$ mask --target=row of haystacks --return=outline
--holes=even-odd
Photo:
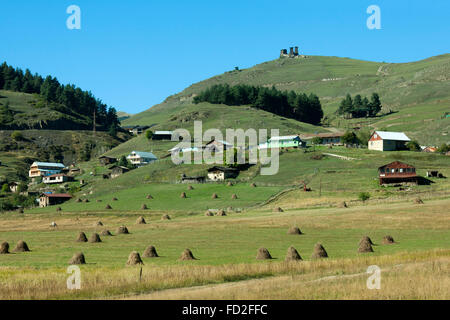
[[[11,251],[14,252],[18,252],[16,253],[23,252],[29,252],[31,251],[28,246],[26,242],[22,240],[20,240],[16,245],[16,247]],[[9,248],[10,250],[10,246],[8,242],[2,242],[0,245],[0,254],[8,254],[10,253]]]
[[[142,265],[144,264],[140,254],[136,251],[134,251],[129,254],[126,265],[130,266],[137,265]],[[74,254],[72,258],[69,260],[69,264],[72,265],[86,264],[86,260],[85,255],[81,252]],[[159,256],[154,246],[150,244],[145,250],[142,256],[144,258],[158,258]],[[185,249],[180,256],[179,260],[183,261],[192,260],[197,260],[190,249]]]

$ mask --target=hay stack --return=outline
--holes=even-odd
[[[100,221],[99,220],[96,224],[96,226],[103,226],[103,223]]]
[[[23,208],[19,208],[21,209],[18,209],[18,213],[24,214],[22,213],[24,213],[24,209]]]
[[[150,194],[146,196],[146,199],[153,199],[152,194],[151,196]]]
[[[59,212],[63,211],[62,210],[62,208],[61,207],[57,207],[56,211]]]
[[[360,243],[367,242],[371,245],[373,245],[374,244],[369,236],[363,236],[360,241],[359,244],[360,245],[362,244]]]
[[[211,198],[213,199],[217,199],[218,197],[219,196],[215,193],[213,193]]]
[[[171,220],[171,217],[167,214],[166,214],[162,216],[161,220]]]
[[[88,240],[85,233],[84,232],[80,232],[78,236],[76,241],[79,242],[87,242]]]
[[[287,234],[292,235],[300,235],[302,234],[301,230],[297,227],[291,227],[290,229],[289,227]]]
[[[188,197],[187,196],[185,192],[182,192],[180,196],[180,198],[184,199]]]
[[[253,188],[257,187],[255,183],[252,183],[250,186]]]
[[[95,233],[93,233],[89,239],[89,242],[92,243],[98,243],[102,242],[100,237],[99,234]]]
[[[258,249],[256,258],[257,260],[261,260],[272,259],[272,257],[269,252],[269,251],[265,248],[262,247]]]
[[[325,249],[322,245],[323,244],[317,243],[314,248],[313,254],[312,255],[312,259],[327,258],[328,256],[328,255]]]
[[[395,242],[392,236],[388,235],[384,236],[383,240],[383,244],[394,244]]]
[[[340,203],[339,203],[338,207],[341,208],[348,208],[348,206],[346,202],[344,201]]]
[[[141,258],[139,253],[135,251],[134,251],[132,252],[131,252],[128,258],[126,265],[135,265],[144,264]]]
[[[83,202],[85,203],[89,203],[90,202],[89,199],[84,199]]]
[[[117,230],[117,234],[129,234],[129,232],[126,226],[120,226]]]
[[[239,197],[235,194],[233,194],[231,198],[233,200],[239,199],[237,198]]]
[[[2,244],[1,242],[0,249],[0,254],[9,254],[9,243],[7,242],[3,242]]]
[[[213,216],[215,215],[210,211],[209,210],[205,212],[205,216],[210,216],[208,217]]]
[[[230,180],[227,184],[227,186],[233,186],[233,184]]]
[[[274,209],[274,212],[284,212],[284,210],[280,207],[278,207]]]
[[[141,206],[141,210],[147,210],[148,208],[146,204],[142,204]]]
[[[422,199],[418,198],[417,197],[414,201],[415,204],[423,204],[424,203]]]
[[[217,212],[216,216],[226,216],[226,214],[224,210],[222,209]]]
[[[369,253],[373,252],[372,243],[371,245],[370,238],[366,237],[364,237],[360,242],[359,244],[358,253]]]
[[[189,192],[190,190],[194,190],[194,187],[190,185],[188,187]]]
[[[159,257],[154,246],[151,245],[147,247],[143,254],[143,257],[148,258],[150,258]]]
[[[295,261],[302,260],[302,259],[297,250],[292,246],[290,248],[289,246],[286,256],[285,261]]]
[[[76,198],[78,199],[74,202],[78,203],[81,203],[83,201],[79,198]]]
[[[68,261],[69,265],[77,265],[84,264],[86,263],[84,254],[80,252],[81,253],[75,253],[71,259]]]
[[[118,200],[115,196],[114,198],[113,196],[112,201],[118,201]]]
[[[105,230],[101,232],[101,235],[104,236],[112,236],[111,232],[109,230]]]
[[[146,224],[146,222],[144,218],[144,217],[140,216],[136,221],[136,224]]]
[[[180,256],[180,260],[197,260],[193,255],[192,251],[189,249],[185,249],[182,253],[181,258]]]
[[[107,204],[105,208],[107,210],[111,210],[112,209],[111,205]]]
[[[26,242],[25,242],[21,240],[16,244],[16,245],[15,249],[12,251],[17,252],[30,252],[30,250]]]

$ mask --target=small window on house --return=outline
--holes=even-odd
[[[395,169],[392,169],[391,172],[394,173],[395,173]]]
[[[400,173],[403,173],[403,168],[401,168],[400,171]]]

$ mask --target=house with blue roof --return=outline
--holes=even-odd
[[[146,165],[152,162],[157,160],[157,158],[154,154],[150,152],[132,151],[127,157],[127,158],[133,165],[140,166]]]
[[[48,176],[61,173],[64,168],[65,168],[64,164],[60,163],[40,162],[34,162],[30,167],[29,173],[29,177],[33,179],[35,178]]]

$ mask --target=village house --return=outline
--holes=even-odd
[[[75,180],[73,178],[73,177],[66,174],[56,174],[52,175],[43,177],[43,183],[48,184],[55,184],[67,182]]]
[[[76,167],[71,167],[69,170],[68,174],[72,176],[75,176],[81,174],[81,169]]]
[[[369,140],[368,147],[369,150],[388,151],[405,150],[407,146],[405,146],[407,142],[412,141],[402,132],[393,132],[379,131],[375,131],[372,135]]]
[[[11,182],[10,184],[9,182],[9,188],[12,193],[14,193],[18,192],[19,188],[19,183],[15,182]]]
[[[110,174],[110,178],[112,179],[116,178],[129,171],[131,170],[126,167],[116,165],[109,168],[112,170]]]
[[[132,126],[124,126],[121,128],[135,135],[139,135],[143,133],[143,132],[149,128],[151,127],[149,126],[141,126],[136,125]]]
[[[171,153],[177,153],[192,152],[196,152],[200,150],[196,147],[189,147],[185,148],[175,147],[167,151]]]
[[[117,159],[113,157],[103,156],[102,156],[98,158],[101,165],[106,165],[113,164],[117,162]]]
[[[295,148],[302,147],[306,147],[306,142],[305,142],[297,135],[291,135],[287,136],[276,136],[272,137],[265,143],[259,144],[257,149],[285,148],[289,148],[293,147]]]
[[[171,131],[156,131],[153,133],[152,140],[172,140],[172,136],[173,132]]]
[[[212,153],[218,152],[216,153],[222,152],[225,150],[232,149],[233,147],[234,146],[226,141],[220,140],[216,140],[214,139],[209,142],[204,146],[204,150],[207,150]]]
[[[231,168],[215,166],[213,167],[208,169],[208,179],[212,181],[222,181],[229,178],[235,178],[239,175],[239,170],[232,168]]]
[[[146,130],[150,128],[150,126],[135,126],[134,128],[129,131],[135,135],[139,135],[142,134]]]
[[[140,166],[146,165],[152,162],[157,160],[157,158],[154,154],[150,152],[132,151],[127,157],[127,158],[133,165]]]
[[[411,165],[398,161],[393,162],[383,166],[378,169],[379,175],[379,181],[380,185],[397,184],[418,184],[419,177],[417,176],[415,167]]]
[[[69,194],[56,194],[42,193],[39,198],[39,206],[42,207],[46,207],[48,206],[60,204],[67,201],[71,199],[73,197]]]
[[[35,162],[30,166],[29,175],[29,177],[34,179],[34,178],[47,176],[49,175],[61,173],[61,171],[65,168],[64,164],[60,163]]]
[[[206,179],[206,177],[204,176],[190,176],[190,177],[183,174],[181,177],[181,183],[197,184],[201,183],[205,183]]]
[[[425,146],[422,148],[421,146],[422,152],[433,153],[437,152],[438,148],[437,147],[429,146]]]

